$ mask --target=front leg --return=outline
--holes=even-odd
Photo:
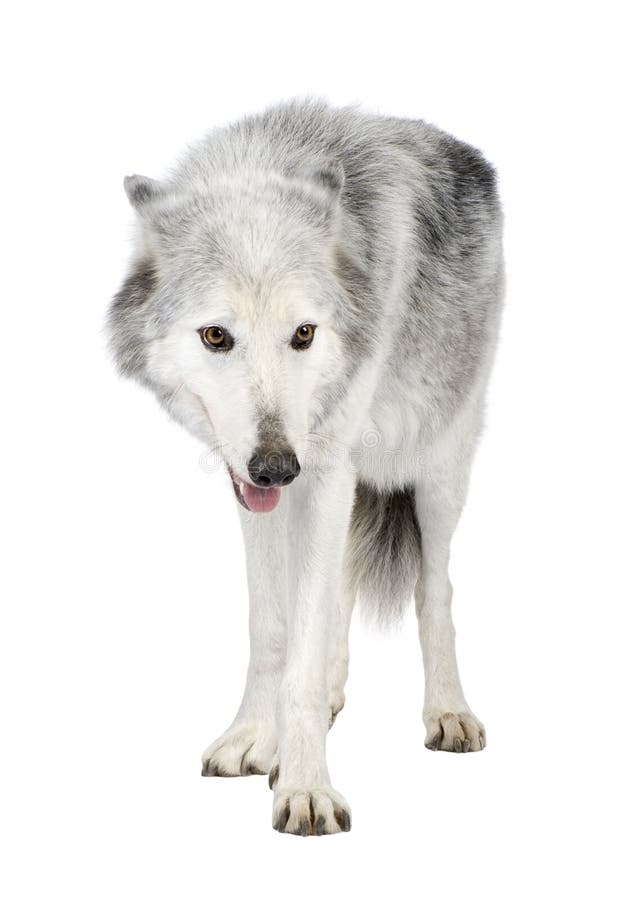
[[[240,508],[240,517],[244,535],[250,610],[250,657],[244,694],[236,717],[227,730],[204,751],[202,774],[210,776],[231,776],[269,773],[276,749],[276,701],[285,661],[286,643],[286,604],[287,582],[286,555],[288,498],[284,495],[277,509],[268,514],[256,514]]]
[[[350,472],[342,470],[324,475],[304,475],[292,489],[290,514],[288,629],[287,660],[279,693],[278,710],[278,776],[272,780],[274,788],[273,825],[279,831],[303,835],[335,833],[350,830],[350,810],[344,798],[332,788],[326,764],[325,745],[328,726],[328,672],[329,644],[339,596],[342,566],[354,493],[354,478]]]
[[[356,598],[355,591],[347,585],[345,577],[343,577],[343,584],[339,591],[329,649],[328,674],[329,721],[331,728],[345,703],[345,686],[348,674],[349,658],[349,636],[350,622]]]

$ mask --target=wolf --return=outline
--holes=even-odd
[[[151,389],[166,409],[226,465],[236,498],[245,545],[250,611],[250,656],[245,688],[234,722],[203,752],[203,776],[268,775],[273,794],[273,828],[298,835],[339,833],[351,828],[349,803],[332,787],[325,754],[327,732],[343,705],[348,666],[348,631],[355,600],[383,623],[399,618],[414,596],[425,673],[424,718],[427,748],[464,754],[485,748],[485,728],[466,703],[457,668],[448,568],[450,543],[466,497],[471,463],[482,425],[487,384],[496,347],[504,289],[501,210],[494,169],[477,150],[425,122],[368,113],[359,107],[335,108],[315,98],[285,102],[214,131],[190,148],[162,181],[134,174],[125,179],[125,191],[136,213],[137,237],[131,268],[107,315],[109,339],[118,370]]]

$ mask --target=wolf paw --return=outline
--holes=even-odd
[[[257,774],[268,774],[276,748],[276,738],[274,729],[260,723],[235,723],[220,737],[205,750],[202,757],[202,776],[236,777]]]
[[[274,797],[272,828],[280,832],[304,836],[332,834],[349,831],[351,827],[351,815],[348,804],[340,794],[329,787],[322,787],[303,791],[295,788],[278,790]]]
[[[434,712],[425,715],[426,733],[425,745],[428,749],[462,753],[482,750],[486,743],[485,729],[481,722],[469,711],[455,713],[447,712],[442,713]]]

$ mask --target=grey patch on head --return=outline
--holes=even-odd
[[[262,410],[258,415],[257,440],[252,457],[248,465],[251,473],[251,465],[254,460],[266,469],[277,472],[282,471],[286,472],[291,471],[290,481],[300,470],[296,454],[286,435],[284,426],[280,413]],[[284,485],[290,482],[284,480]]]
[[[381,306],[372,284],[370,276],[364,266],[355,258],[347,253],[344,249],[336,248],[334,256],[336,277],[343,293],[343,301],[338,308],[336,326],[348,348],[350,361],[354,369],[362,359],[374,353],[377,347],[378,331],[381,321]]]
[[[375,616],[381,624],[388,624],[402,615],[412,595],[418,578],[421,561],[421,534],[415,510],[413,487],[384,493],[364,482],[358,481],[351,517],[347,557],[347,573],[350,589],[358,592],[365,613]]]
[[[151,200],[159,198],[163,193],[163,189],[159,182],[147,177],[135,174],[124,178],[124,188],[130,202],[134,209],[139,210]]]
[[[149,317],[148,307],[157,285],[157,278],[154,266],[149,260],[139,260],[125,280],[120,290],[115,296],[109,311],[107,323],[110,348],[120,374],[146,382],[145,372],[146,358],[146,345],[145,332]]]
[[[257,436],[257,449],[259,448],[266,453],[287,450],[290,454],[292,451],[285,432],[285,428],[280,414],[276,411],[263,409],[258,415]]]
[[[338,160],[326,160],[317,166],[306,171],[306,176],[311,180],[316,182],[336,198],[337,200],[342,190],[345,182],[345,172],[342,163]]]

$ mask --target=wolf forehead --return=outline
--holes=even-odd
[[[139,175],[127,176],[124,182],[125,190],[133,207],[139,215],[142,230],[155,238],[153,246],[158,253],[188,251],[195,238],[201,253],[203,241],[223,262],[226,254],[236,261],[238,249],[250,249],[256,252],[281,249],[289,243],[293,252],[309,250],[311,245],[305,241],[313,238],[314,243],[330,242],[338,231],[340,210],[339,199],[343,184],[342,167],[333,169],[338,173],[334,182],[329,182],[323,168],[291,177],[270,170],[260,171],[246,165],[203,181],[174,180],[164,184]]]
[[[177,314],[180,306],[216,294],[252,296],[258,305],[294,294],[308,295],[317,302],[330,301],[336,289],[335,280],[344,270],[336,241],[340,209],[338,201],[343,182],[342,167],[328,164],[290,178],[275,173],[237,172],[233,175],[224,174],[216,180],[190,187],[179,182],[165,185],[142,176],[127,176],[124,189],[138,214],[144,252],[140,261],[149,270],[153,269],[160,300]]]

